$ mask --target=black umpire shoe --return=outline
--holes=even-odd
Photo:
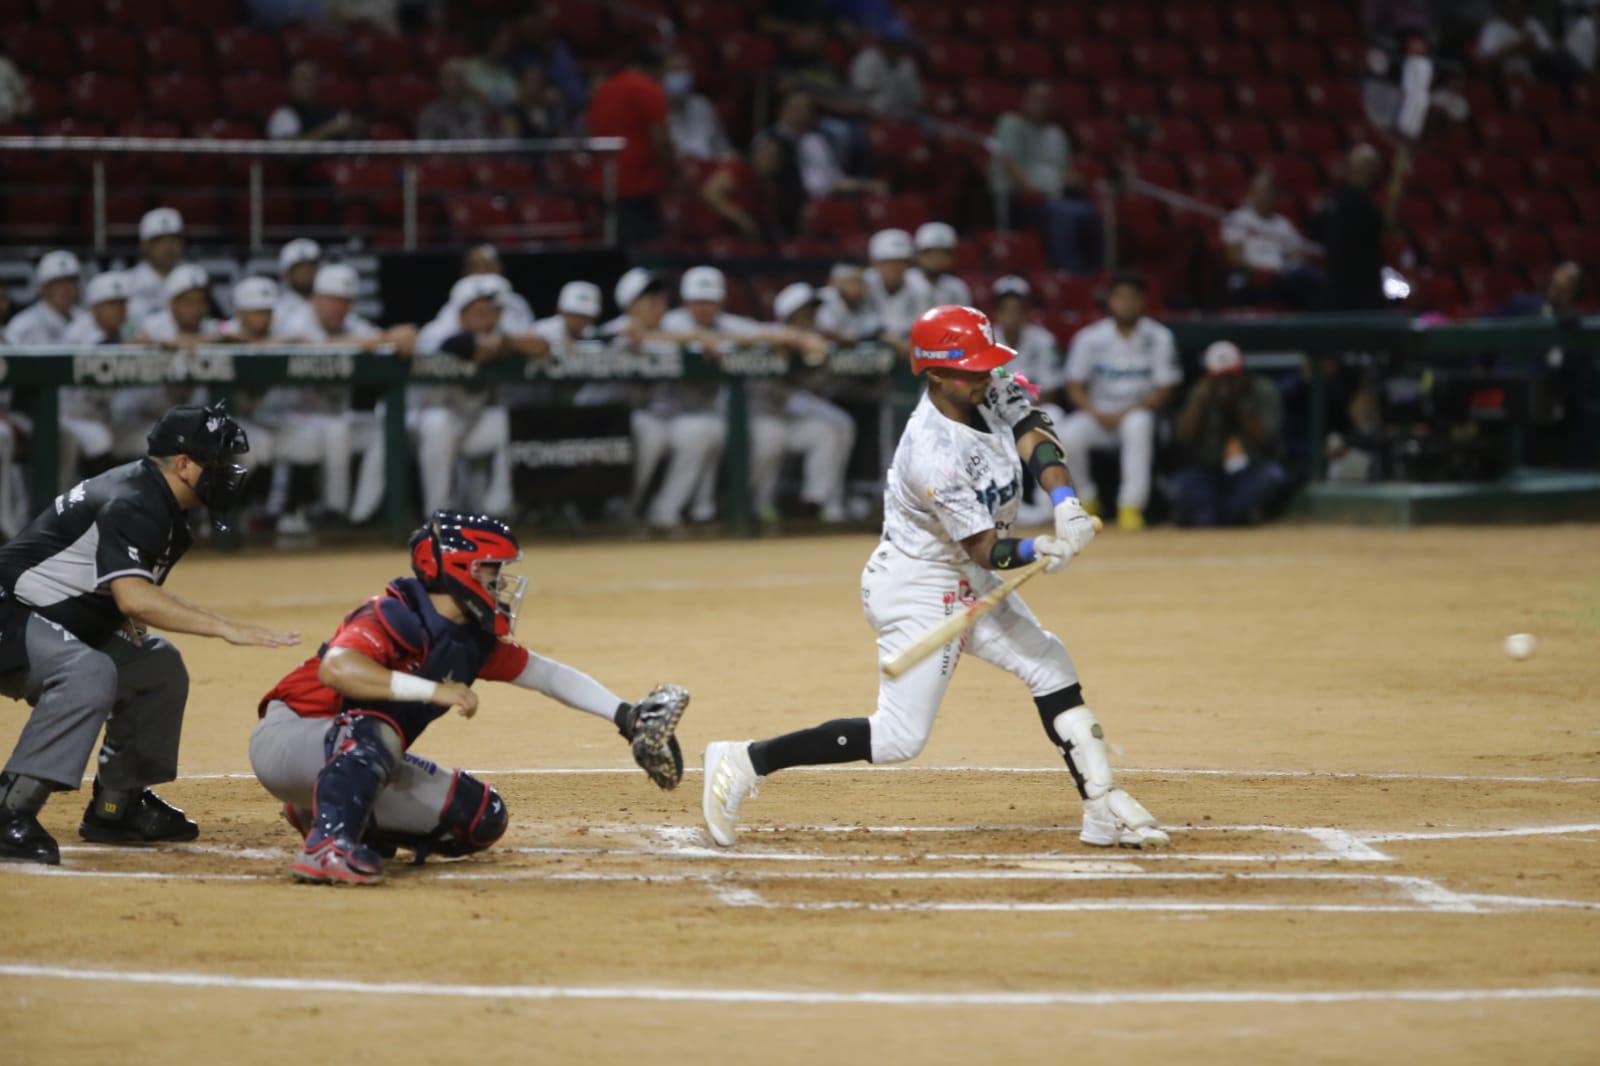
[[[17,862],[30,862],[59,866],[60,858],[57,842],[40,824],[35,814],[7,809],[0,809],[0,861]]]
[[[87,807],[79,829],[80,837],[91,842],[107,844],[143,844],[190,841],[196,839],[199,831],[196,823],[186,818],[183,811],[167,803],[150,790],[143,790],[120,811],[114,805],[101,800],[100,789],[96,786],[94,796]]]

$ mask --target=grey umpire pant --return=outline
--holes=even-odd
[[[63,627],[30,613],[26,624],[25,641],[29,663],[24,695],[33,708],[5,770],[42,780],[68,790],[78,789],[100,728],[105,725],[105,739],[99,756],[98,777],[104,788],[135,790],[175,779],[182,721],[188,695],[188,675],[178,649],[164,638],[146,635],[137,646],[119,633],[95,648],[85,644]]]

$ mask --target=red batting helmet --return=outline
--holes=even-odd
[[[509,525],[496,519],[441,510],[413,534],[410,545],[413,571],[428,591],[449,594],[473,624],[498,636],[506,636],[514,630],[527,578],[506,574],[506,568],[521,557],[520,547]]]
[[[942,305],[924,312],[911,327],[910,340],[913,372],[919,373],[930,367],[944,367],[972,371],[990,371],[1014,359],[1017,353],[1007,346],[996,343],[989,318],[975,308],[956,305]]]

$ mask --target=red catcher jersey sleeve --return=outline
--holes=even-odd
[[[360,610],[345,620],[328,644],[329,648],[346,648],[357,652],[390,669],[396,669],[401,662],[413,656],[415,652],[405,648],[401,643],[385,626],[378,612],[371,610]]]
[[[503,682],[513,681],[522,674],[529,660],[529,651],[514,641],[505,640],[500,643],[479,672],[479,678],[483,680]]]

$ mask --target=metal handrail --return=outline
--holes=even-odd
[[[430,156],[517,155],[591,152],[601,156],[605,242],[615,245],[618,229],[616,209],[617,159],[627,140],[617,137],[570,137],[537,139],[389,140],[343,140],[321,141],[127,137],[0,136],[0,152],[56,152],[93,155],[94,250],[103,254],[107,248],[105,156],[138,154],[235,156],[249,159],[250,247],[257,252],[264,247],[263,186],[263,158],[385,156],[402,158],[402,211],[403,245],[408,251],[417,248],[417,158]]]

